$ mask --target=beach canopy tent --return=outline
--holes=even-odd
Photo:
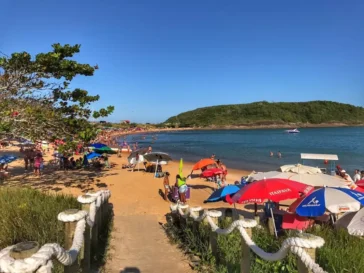
[[[357,236],[364,236],[364,208],[363,208],[357,212],[347,212],[340,218],[335,222],[335,227],[338,228],[343,228],[347,229],[349,234]]]
[[[161,162],[163,161],[167,162],[172,160],[172,159],[169,154],[161,152],[151,152],[153,153],[145,154],[144,156],[145,160],[153,162]],[[157,163],[159,164],[161,163]]]
[[[315,174],[322,173],[322,171],[318,168],[304,165],[300,164],[297,164],[293,165],[284,165],[280,167],[278,171],[285,172],[287,173],[288,172],[299,174]]]
[[[210,165],[215,165],[216,167],[216,163],[215,160],[208,158],[204,158],[206,159],[202,159],[195,164],[192,169],[194,172],[194,170],[198,170]]]
[[[353,211],[358,211],[361,205],[364,205],[364,194],[357,191],[343,188],[327,187],[323,187],[325,188],[318,189],[312,192],[304,198],[301,198],[295,202],[290,205],[289,211],[295,211],[298,215],[302,216],[311,217],[315,217],[324,215],[326,211],[333,213],[337,213]]]
[[[92,160],[93,159],[101,156],[101,154],[94,152],[90,153],[85,157],[89,160]]]
[[[335,167],[336,163],[339,159],[337,155],[331,154],[315,154],[301,153],[301,158],[302,164],[307,165],[309,164],[305,164],[312,160],[316,161],[318,160],[323,162],[325,164],[329,164],[330,166],[330,172],[331,174],[335,174]]]
[[[247,182],[251,182],[261,180],[265,178],[278,178],[287,179],[307,184],[316,187],[325,187],[323,186],[338,187],[349,188],[347,184],[350,183],[349,182],[340,177],[336,176],[332,176],[324,174],[303,174],[287,173],[276,171],[271,171],[269,172],[260,172],[256,173],[254,172],[247,177]]]
[[[7,164],[12,162],[16,160],[17,158],[16,156],[6,155],[2,156],[0,158],[0,164],[4,164],[3,163]]]

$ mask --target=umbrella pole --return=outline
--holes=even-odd
[[[272,208],[270,208],[271,215],[272,219],[273,227],[274,227],[275,237],[278,238],[277,233],[276,227],[275,223],[274,216]]]
[[[158,158],[157,161],[156,165],[154,178],[156,178],[156,175],[158,167]]]

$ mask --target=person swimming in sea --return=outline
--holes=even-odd
[[[274,154],[271,150],[270,152],[270,157],[273,157],[274,155]]]
[[[282,158],[282,155],[280,151],[279,150],[277,154],[278,158]]]

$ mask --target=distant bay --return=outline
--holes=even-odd
[[[300,129],[301,133],[297,134],[286,134],[283,129],[263,129],[241,130],[195,130],[155,133],[146,135],[144,139],[139,136],[128,136],[127,141],[131,144],[137,141],[140,146],[145,146],[152,145],[154,151],[164,151],[170,153],[173,158],[178,161],[181,156],[184,160],[193,162],[205,157],[210,157],[212,153],[225,162],[228,167],[237,169],[263,171],[274,170],[282,165],[300,163],[300,153],[338,154],[339,160],[339,164],[351,174],[356,169],[364,170],[364,127],[339,127],[335,128],[306,128]],[[321,167],[324,167],[324,162],[311,162]],[[276,157],[279,150],[282,154],[282,158]],[[274,152],[274,157],[269,156],[270,151]],[[157,138],[153,139],[152,135]]]

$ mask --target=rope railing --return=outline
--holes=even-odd
[[[75,209],[67,210],[58,214],[58,220],[65,224],[65,247],[60,246],[58,243],[49,243],[40,247],[34,242],[27,242],[14,245],[5,248],[0,251],[0,272],[9,273],[51,273],[53,266],[52,259],[56,259],[65,266],[65,272],[78,272],[74,269],[79,266],[76,262],[79,258],[81,253],[84,261],[82,266],[83,272],[89,272],[90,268],[90,254],[89,243],[85,241],[89,238],[97,241],[97,240],[98,234],[90,233],[96,226],[101,224],[97,219],[104,216],[102,214],[103,206],[107,205],[109,199],[111,195],[110,190],[103,190],[93,193],[88,193],[85,195],[79,196],[77,200],[82,204],[83,210],[79,210]]]
[[[197,222],[204,221],[210,225],[212,232],[221,235],[228,235],[236,229],[241,233],[243,244],[261,258],[268,261],[276,261],[284,259],[290,251],[296,255],[302,262],[307,269],[314,273],[328,273],[322,269],[307,252],[309,250],[314,250],[323,246],[325,242],[321,237],[306,233],[301,233],[294,237],[288,238],[284,240],[279,250],[275,253],[268,253],[255,244],[251,237],[251,229],[258,225],[256,220],[245,219],[233,221],[230,226],[225,229],[220,228],[217,224],[217,219],[222,216],[222,212],[214,210],[204,210],[200,207],[189,207],[188,205],[172,204],[170,207],[172,213],[178,213],[178,215],[184,219],[191,218]],[[249,257],[244,257],[244,261],[250,265]],[[242,269],[242,272],[249,272],[249,269]],[[247,266],[242,263],[242,267]],[[199,217],[200,211],[202,213]]]

